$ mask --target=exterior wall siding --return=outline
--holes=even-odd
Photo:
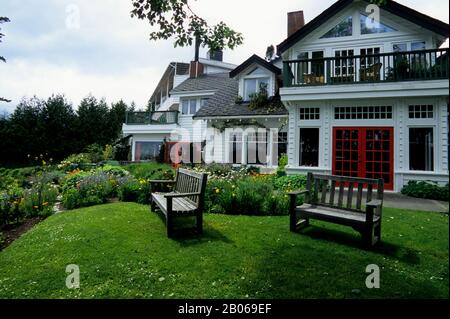
[[[376,101],[364,100],[349,100],[319,103],[315,102],[303,103],[289,103],[289,163],[287,170],[289,174],[305,173],[309,171],[332,173],[333,157],[333,127],[394,127],[394,169],[394,190],[399,191],[409,180],[430,180],[442,183],[448,183],[448,135],[447,100],[442,98],[402,99],[380,99]],[[432,127],[434,131],[434,171],[429,172],[415,171],[409,171],[409,127]],[[334,120],[334,110],[335,106],[393,106],[393,118],[382,120]],[[320,127],[319,158],[319,167],[299,167],[299,132],[301,127]],[[409,119],[409,105],[416,104],[432,104],[434,108],[434,119]],[[321,120],[299,121],[299,107],[320,107]]]

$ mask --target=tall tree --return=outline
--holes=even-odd
[[[52,95],[44,104],[41,115],[41,123],[43,123],[44,127],[42,127],[42,137],[44,141],[50,157],[59,160],[63,159],[68,155],[78,151],[76,146],[78,138],[77,132],[75,128],[76,119],[76,115],[71,104],[66,99],[63,95]]]
[[[110,132],[111,136],[112,137],[116,140],[117,139],[121,136],[122,128],[123,123],[125,123],[126,117],[126,113],[129,109],[126,103],[122,100],[120,100],[120,101],[116,103],[112,103],[109,115]]]
[[[10,22],[10,20],[6,17],[0,17],[0,25],[4,23]],[[0,96],[0,102],[11,102],[11,100],[6,99]],[[6,63],[6,59],[2,56],[0,54],[0,61],[2,61]],[[2,41],[3,36],[4,38],[4,34],[0,32],[0,44]],[[1,27],[0,30],[1,32]]]
[[[107,104],[104,100],[97,100],[94,96],[90,95],[81,101],[80,105],[77,112],[78,117],[76,125],[80,143],[82,143],[80,151],[87,145],[95,144],[104,145],[110,143],[115,139],[111,135],[109,120],[109,108]]]
[[[7,138],[10,142],[8,155],[9,155],[11,161],[22,163],[26,161],[29,154],[34,157],[47,152],[45,140],[43,140],[43,129],[46,125],[42,121],[42,112],[45,102],[37,97],[34,97],[29,99],[22,99],[12,115],[11,115],[7,133]]]
[[[140,19],[148,21],[151,26],[156,26],[157,30],[150,33],[150,40],[166,39],[174,37],[175,39],[174,45],[183,47],[192,45],[194,40],[199,39],[203,45],[208,47],[213,50],[228,48],[233,49],[244,42],[242,34],[230,28],[223,22],[213,25],[209,25],[206,20],[194,13],[189,4],[189,0],[132,0],[133,8],[131,15]]]

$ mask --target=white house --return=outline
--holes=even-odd
[[[131,161],[138,161],[155,160],[162,154],[167,161],[169,153],[160,154],[161,146],[166,143],[184,142],[189,143],[198,142],[191,138],[194,133],[193,128],[203,128],[207,125],[201,121],[195,121],[191,118],[213,91],[212,89],[206,90],[196,87],[194,91],[183,91],[182,87],[196,81],[209,83],[209,77],[215,78],[221,74],[227,74],[237,66],[222,62],[220,53],[209,53],[209,59],[200,58],[195,62],[190,63],[173,62],[169,64],[150,100],[152,110],[141,112],[129,112],[122,129],[123,136],[133,136],[130,140],[131,146]],[[186,110],[186,103],[190,104]],[[178,92],[173,90],[179,88]]]
[[[392,1],[379,8],[366,1],[340,0],[290,36],[277,47],[283,61],[284,86],[280,90],[281,99],[289,112],[289,163],[287,169],[288,173],[322,172],[337,175],[374,178],[384,178],[387,189],[398,191],[410,180],[429,180],[448,183],[448,100],[449,90],[448,49],[439,49],[448,37],[449,25]]]
[[[124,135],[133,135],[132,160],[152,159],[156,156],[163,141],[167,141],[168,150],[177,143],[190,146],[190,157],[182,160],[198,162],[193,154],[202,154],[204,161],[275,168],[281,154],[287,153],[289,162],[286,170],[290,175],[312,171],[338,175],[384,179],[386,189],[398,191],[410,180],[429,180],[448,183],[448,141],[449,49],[441,47],[448,38],[449,25],[392,1],[379,8],[364,0],[340,0],[305,25],[302,11],[288,13],[288,38],[278,45],[278,59],[267,61],[254,55],[238,66],[224,63],[221,54],[211,54],[209,59],[197,59],[189,65],[181,64],[165,74],[152,98],[156,107],[152,113],[130,115],[123,127]],[[265,91],[268,97],[260,106],[250,102],[252,95]]]

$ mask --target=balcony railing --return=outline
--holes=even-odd
[[[178,124],[178,111],[159,111],[155,112],[126,112],[126,125],[159,125]]]
[[[340,84],[369,83],[447,79],[449,78],[449,48],[441,49],[375,54],[371,55],[345,56],[315,59],[308,59],[285,61],[283,70],[284,86],[287,87]]]

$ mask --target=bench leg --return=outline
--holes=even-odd
[[[168,238],[171,238],[173,235],[173,217],[171,216],[172,214],[167,213],[166,219],[166,223],[167,233]]]
[[[377,243],[381,241],[381,222],[380,222],[375,226],[374,231],[374,236],[376,237],[376,241]]]
[[[202,213],[198,213],[197,216],[197,224],[196,226],[198,234],[202,234],[203,232],[203,215]]]
[[[365,229],[361,232],[362,236],[363,245],[369,248],[373,246],[373,226],[369,226],[371,227],[365,227]]]
[[[151,211],[154,212],[156,211],[156,205],[154,200],[153,199],[152,197],[151,202],[151,206],[150,204],[151,208]]]
[[[303,217],[297,218],[297,214],[294,210],[294,212],[291,212],[290,219],[290,229],[292,232],[296,232],[301,230],[309,226],[309,218],[307,217]]]
[[[167,198],[167,212],[166,219],[167,235],[170,239],[172,237],[173,233],[173,215],[172,211],[173,203],[172,198]]]

